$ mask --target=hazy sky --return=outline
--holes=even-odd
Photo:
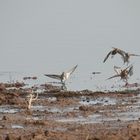
[[[99,70],[102,66],[98,67],[99,63],[102,65],[102,61],[107,53],[111,48],[112,46],[121,48],[127,51],[140,54],[140,0],[0,0],[0,49],[1,47],[0,58],[1,70],[10,70],[39,72],[60,71],[68,68],[78,63],[84,71],[85,67],[91,70],[96,66]],[[136,58],[136,64],[140,62],[140,59]],[[137,66],[137,70],[139,71],[140,67]],[[109,61],[107,65],[109,65]]]

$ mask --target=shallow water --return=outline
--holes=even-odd
[[[21,109],[10,106],[4,105],[6,106],[0,106],[0,113],[6,113],[13,114],[16,113],[21,111],[19,110]]]
[[[12,124],[11,127],[11,128],[16,129],[23,129],[24,127],[24,126],[16,124]]]
[[[46,111],[54,113],[62,113],[74,111],[76,109],[78,109],[78,107],[66,107],[62,108],[58,107],[60,108],[55,107],[51,107],[39,105],[37,106],[32,106],[32,110],[35,111],[42,111],[40,112]]]
[[[104,106],[116,105],[118,104],[122,105],[126,105],[124,110],[120,107],[114,110],[110,110],[106,109],[102,111],[99,111],[99,113],[93,113],[93,114],[86,117],[82,116],[80,116],[72,118],[58,118],[57,120],[58,122],[71,123],[77,123],[84,124],[97,123],[108,122],[119,121],[117,120],[126,122],[128,121],[139,120],[140,118],[140,104],[139,100],[140,95],[137,96],[131,97],[127,97],[126,96],[125,101],[121,99],[117,98],[104,97],[100,97],[96,99],[89,98],[89,97],[87,98],[83,96],[81,99],[81,101],[79,103],[86,106],[99,105],[97,104]],[[133,104],[132,102],[132,98],[134,102]],[[112,112],[111,114],[109,113]],[[110,115],[105,115],[108,114]]]
[[[80,116],[75,118],[70,118],[66,119],[66,118],[57,119],[55,120],[59,122],[70,123],[78,123],[82,124],[85,123],[83,124],[90,123],[98,123],[102,122],[98,119],[96,119],[102,116],[99,114],[93,114],[95,115],[91,115],[87,117]]]
[[[115,116],[112,116],[108,117],[107,115],[107,117],[102,114],[96,114],[90,115],[87,117],[80,116],[75,118],[62,118],[55,120],[59,122],[70,123],[75,123],[84,124],[97,123],[108,122],[119,121],[117,120],[123,121],[127,121],[138,120],[140,119],[140,115],[139,111],[137,112],[127,112],[117,113],[117,112],[116,110]]]
[[[69,47],[70,52],[74,52],[78,54],[80,48],[80,52],[84,55],[84,52],[88,52],[90,53],[86,58],[85,62],[83,64],[82,61],[82,56],[80,56],[79,60],[81,61],[74,62],[74,58],[77,59],[77,56],[73,56],[73,60],[69,60],[69,62],[68,63],[66,59],[63,59],[63,66],[60,61],[57,65],[56,65],[51,62],[51,59],[46,69],[43,68],[38,71],[34,69],[29,72],[20,70],[19,72],[4,73],[1,77],[1,82],[6,82],[23,81],[27,84],[27,86],[39,85],[41,84],[54,82],[54,85],[60,86],[61,85],[57,83],[60,81],[44,76],[44,74],[61,74],[61,72],[66,71],[70,69],[75,65],[78,64],[78,66],[74,73],[71,76],[66,82],[66,86],[68,90],[82,90],[86,89],[93,90],[102,91],[111,90],[116,91],[114,90],[119,90],[128,89],[121,87],[125,85],[125,83],[118,78],[116,78],[109,80],[105,80],[116,73],[114,72],[113,68],[114,64],[118,66],[125,67],[122,62],[118,55],[112,59],[108,59],[110,60],[104,64],[102,60],[106,54],[111,48],[105,49],[104,47],[103,50],[106,51],[101,54],[104,56],[93,56],[94,60],[96,61],[92,61],[92,48],[83,48],[77,47],[79,48],[72,48],[72,51]],[[139,72],[139,68],[136,64],[135,67],[135,72],[133,76],[129,78],[129,83],[140,83]],[[26,80],[25,82],[22,78],[26,76],[36,76],[39,78],[36,80]],[[101,73],[102,74],[93,75],[92,72],[94,71],[100,71]],[[66,51],[67,49],[62,47],[60,50],[56,48],[55,49],[56,52],[64,49]],[[138,62],[137,58],[135,58],[136,62],[135,64],[139,63]],[[101,49],[97,48],[97,52],[101,51],[99,50]],[[52,61],[56,60],[52,57]],[[43,90],[38,90],[39,93]],[[89,58],[87,57],[90,56]]]

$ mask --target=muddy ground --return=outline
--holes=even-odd
[[[13,90],[4,90],[0,92],[0,140],[140,140],[140,90],[138,89],[134,91],[128,90],[120,92],[95,92],[86,90],[82,91],[73,91],[51,90],[40,92],[37,100],[33,101],[30,111],[28,108],[28,103],[29,97],[27,97],[30,93],[25,91],[21,89],[15,89]]]

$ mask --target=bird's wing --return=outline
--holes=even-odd
[[[117,74],[121,74],[120,73],[121,68],[116,66],[114,66],[114,70]]]
[[[70,74],[70,75],[74,72],[78,65],[77,65],[71,69],[66,72]]]
[[[133,74],[133,66],[131,66],[128,71],[128,73],[131,77]]]
[[[124,62],[125,62],[125,54],[126,52],[121,49],[113,47],[111,48],[116,49],[117,49],[117,53],[121,55]]]
[[[130,68],[134,66],[132,64],[130,65],[123,70],[126,70]]]
[[[112,52],[113,51],[110,51],[105,58],[103,62],[104,64],[105,62],[108,58],[109,56]]]
[[[61,80],[61,75],[49,74],[45,74],[45,76],[56,79]]]
[[[134,54],[128,54],[131,56],[140,56],[140,55]]]
[[[115,50],[116,48],[117,50],[122,52],[123,53],[127,53],[123,50],[115,47],[111,47]]]
[[[127,62],[129,62],[129,57],[128,57],[124,55],[124,58],[123,56],[121,57],[124,62],[124,64]]]
[[[110,76],[107,80],[117,77],[121,77],[120,76],[118,73],[117,75],[115,75],[111,77]]]
[[[119,52],[117,53],[121,55],[123,60],[125,59],[125,52],[124,51],[119,49],[118,51]]]

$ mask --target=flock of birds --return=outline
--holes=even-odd
[[[117,55],[120,55],[125,65],[126,63],[127,65],[127,67],[124,69],[123,69],[120,67],[114,66],[114,70],[116,73],[116,74],[108,78],[109,79],[110,79],[114,78],[119,77],[124,81],[125,81],[127,85],[129,76],[132,76],[133,74],[133,66],[132,64],[128,66],[129,62],[130,64],[130,57],[133,56],[140,56],[140,55],[134,54],[129,53],[122,50],[121,49],[112,47],[112,50],[108,53],[103,61],[103,63],[105,63],[107,59],[111,56],[112,59],[115,55],[119,54]],[[78,65],[75,66],[69,70],[67,71],[61,72],[63,73],[59,75],[55,74],[45,74],[45,76],[59,80],[60,80],[64,88],[65,86],[65,82],[75,70],[76,69]],[[99,74],[102,72],[94,72],[91,74]]]
[[[116,73],[116,74],[108,78],[109,79],[116,78],[114,77],[119,77],[124,81],[125,81],[127,85],[128,81],[127,83],[128,77],[133,75],[133,66],[132,64],[128,66],[128,65],[130,61],[130,57],[133,56],[140,56],[140,55],[132,54],[126,52],[120,49],[116,48],[113,47],[113,48],[107,55],[103,61],[105,63],[107,59],[111,56],[112,59],[116,54],[119,54],[121,57],[125,65],[126,62],[127,66],[127,67],[123,69],[120,67],[114,66],[114,70]],[[67,79],[68,80],[70,76],[76,69],[78,65],[77,65],[75,66],[69,70],[67,71],[62,72],[60,75],[54,74],[45,74],[45,76],[56,79],[61,81],[62,87],[62,89],[66,89],[65,83]],[[38,96],[38,92],[36,96],[36,98],[33,94],[33,89],[31,89],[28,101],[28,109],[31,109],[32,101],[33,101],[37,100]],[[36,79],[36,77],[25,77],[24,80],[31,79]],[[102,72],[94,72],[91,74],[99,74]]]
[[[125,80],[126,84],[128,84],[128,80],[129,76],[132,76],[133,74],[133,66],[132,64],[128,66],[124,69],[119,68],[121,67],[114,66],[114,72],[115,70],[116,74],[107,79],[113,79],[111,78],[120,77],[124,82]],[[133,56],[140,56],[140,55],[134,54],[129,53],[122,50],[118,48],[114,48],[113,46],[113,49],[108,53],[103,62],[107,62],[106,61],[111,54],[111,58],[112,57],[117,54],[119,54],[121,57],[125,65],[126,64],[128,65],[130,61],[130,57]]]
[[[104,64],[110,56],[112,59],[116,54],[120,55],[124,63],[124,66],[126,63],[126,68],[122,69],[121,67],[114,66],[114,70],[116,74],[108,78],[108,79],[117,78],[115,77],[120,77],[122,81],[123,80],[126,84],[128,84],[128,80],[129,76],[132,76],[133,74],[133,66],[131,63],[128,67],[128,65],[130,62],[131,55],[132,56],[140,56],[140,55],[134,54],[129,53],[122,50],[118,48],[114,48],[114,46],[111,51],[107,54],[103,61]],[[65,71],[58,75],[59,74],[45,74],[45,76],[59,80],[60,80],[61,84],[62,84],[61,88],[63,89],[67,89],[65,85],[66,80],[70,79],[69,78],[76,69],[79,66],[77,65],[75,66],[69,70],[67,71]],[[30,95],[29,93],[28,102],[28,109],[31,109],[32,102],[36,100],[37,100],[38,96],[38,91],[36,96],[34,96],[34,87],[32,87],[29,91]],[[13,87],[19,88],[25,86],[25,84],[23,83],[15,82],[17,83],[3,84],[1,82],[0,86],[0,90],[2,90],[6,88]],[[37,78],[36,76],[32,77],[28,76],[30,77],[24,77],[23,80],[36,80]],[[91,74],[99,74],[102,72],[94,72]]]

